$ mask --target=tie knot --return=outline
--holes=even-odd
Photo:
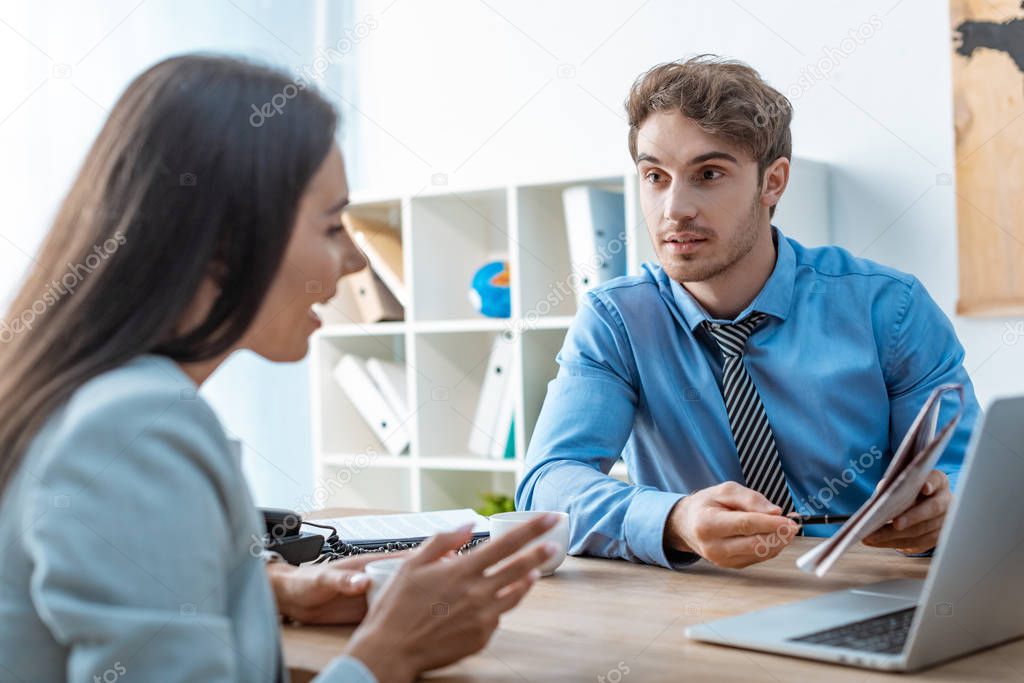
[[[744,348],[749,337],[766,317],[764,314],[755,312],[740,322],[726,324],[706,322],[706,326],[718,343],[724,355],[728,357],[735,357],[742,356]]]

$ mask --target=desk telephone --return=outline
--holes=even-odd
[[[418,547],[426,538],[406,539],[382,542],[347,543],[342,540],[334,527],[304,520],[298,513],[287,509],[273,508],[260,508],[265,524],[264,549],[280,554],[289,564],[298,565],[305,562],[321,563],[361,554],[395,552]],[[458,552],[464,552],[488,538],[485,534],[480,537],[475,537]],[[330,532],[326,537],[319,533],[300,531],[303,525],[320,528]]]

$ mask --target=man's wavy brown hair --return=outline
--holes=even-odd
[[[636,161],[639,128],[652,113],[677,110],[709,134],[722,138],[746,150],[758,165],[758,175],[762,180],[765,169],[780,157],[791,158],[792,142],[790,127],[793,107],[785,96],[762,79],[758,72],[745,63],[705,53],[689,59],[657,65],[638,77],[631,88],[625,104],[629,125],[628,143],[631,156]]]

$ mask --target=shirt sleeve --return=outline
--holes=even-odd
[[[607,475],[621,453],[631,432],[638,399],[636,369],[621,320],[592,291],[574,320],[558,357],[559,373],[550,385],[528,449],[526,473],[515,494],[517,509],[564,511],[570,515],[570,552],[624,559],[669,567],[681,566],[697,558],[689,553],[667,557],[663,542],[665,525],[670,512],[683,495],[645,486],[631,485]]]
[[[224,681],[272,679],[265,666],[253,671],[239,671],[235,660],[236,629],[227,616],[229,565],[229,522],[223,494],[216,485],[215,463],[231,458],[215,420],[200,400],[180,398],[176,392],[154,393],[112,402],[65,421],[51,443],[51,452],[37,469],[24,512],[32,522],[25,541],[31,562],[30,595],[39,615],[57,641],[67,648],[67,680],[84,681],[121,666],[133,679],[169,681]]]
[[[941,384],[956,383],[964,386],[963,415],[936,467],[946,474],[954,491],[970,437],[980,413],[980,408],[970,379],[963,365],[964,351],[949,320],[920,283],[915,278],[902,293],[895,324],[891,328],[890,352],[884,367],[890,403],[890,448],[894,453],[932,390]],[[942,398],[938,423],[940,427],[953,417],[960,407],[958,394],[950,393]]]

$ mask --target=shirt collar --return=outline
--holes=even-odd
[[[786,319],[792,303],[796,272],[795,253],[791,245],[778,228],[773,226],[773,235],[775,239],[777,252],[776,264],[770,276],[758,294],[747,308],[737,316],[735,320],[742,320],[755,311],[767,314],[782,320]],[[705,321],[729,323],[734,321],[713,319],[681,284],[667,276],[673,299],[691,331],[695,329]]]

